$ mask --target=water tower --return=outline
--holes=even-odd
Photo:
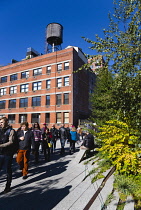
[[[46,30],[46,53],[48,53],[60,50],[62,49],[61,46],[61,45],[63,42],[62,36],[63,34],[63,26],[61,24],[55,23],[51,23],[47,25]]]

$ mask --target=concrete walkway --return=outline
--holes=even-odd
[[[51,162],[45,162],[44,159],[43,154],[40,154],[40,161],[38,165],[34,164],[33,156],[31,155],[30,165],[29,170],[28,179],[23,180],[21,176],[21,172],[18,167],[14,157],[13,170],[13,175],[12,188],[11,192],[3,195],[1,192],[4,190],[5,184],[5,178],[4,174],[1,174],[0,179],[0,210],[83,210],[90,200],[101,184],[103,179],[99,180],[93,184],[91,184],[92,175],[83,181],[85,177],[94,166],[90,164],[85,166],[83,161],[79,163],[84,151],[79,150],[80,144],[76,144],[76,151],[73,155],[69,155],[69,144],[66,143],[64,156],[60,156],[60,143],[61,142],[57,141],[57,148],[54,154],[51,155]],[[92,210],[101,210],[107,198],[107,195],[112,192],[113,186],[113,176],[111,176],[103,189],[89,209]],[[118,194],[117,199],[109,205],[107,209],[116,210],[117,205],[118,201]],[[135,208],[130,206],[132,210]]]
[[[86,174],[85,167],[84,163],[78,164],[80,153],[78,156],[79,147],[80,145],[76,144],[76,151],[73,155],[69,155],[69,144],[66,143],[66,151],[64,156],[60,156],[60,143],[61,142],[57,141],[57,148],[54,154],[52,154],[50,162],[45,162],[42,153],[40,156],[40,162],[38,165],[34,165],[33,156],[31,156],[28,179],[23,180],[21,176],[21,172],[18,167],[14,157],[13,172],[12,191],[4,195],[0,193],[0,210],[33,210],[47,210],[54,209],[59,210],[76,209],[82,209],[90,198],[91,198],[92,192],[87,199],[83,203],[79,201],[83,194],[91,185],[91,180],[89,179],[81,184]],[[5,185],[5,181],[4,174],[1,174],[0,179],[0,192],[4,190]],[[75,207],[78,200],[79,208]]]

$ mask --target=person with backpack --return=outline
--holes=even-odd
[[[12,173],[12,166],[13,156],[16,151],[16,133],[14,129],[8,124],[8,119],[6,117],[2,117],[0,120],[0,172],[2,168],[3,169],[6,171],[7,176],[6,181],[6,185],[4,190],[3,193],[7,193],[11,191]]]
[[[22,170],[23,179],[27,179],[28,177],[27,178],[28,170],[28,164],[30,155],[31,147],[32,144],[32,150],[35,151],[35,146],[34,135],[32,131],[27,127],[29,126],[28,122],[24,122],[20,124],[22,125],[21,126],[19,130],[18,128],[17,135],[19,143],[19,148],[16,160],[19,165],[21,170]]]

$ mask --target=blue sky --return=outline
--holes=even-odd
[[[113,11],[113,0],[67,0],[13,0],[0,0],[0,65],[6,65],[11,62],[12,58],[19,61],[25,57],[28,46],[33,48],[40,53],[45,53],[45,34],[46,26],[50,23],[56,22],[61,24],[64,28],[63,33],[63,40],[62,49],[69,45],[76,46],[82,48],[84,53],[93,54],[97,53],[88,49],[91,46],[81,38],[83,36],[92,40],[95,40],[95,34],[98,34],[101,38],[103,35],[102,29],[107,28],[109,23],[108,13]]]

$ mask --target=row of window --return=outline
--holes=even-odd
[[[42,73],[42,68],[36,68],[38,69],[34,69],[33,72],[33,76],[41,75]],[[29,76],[29,71],[23,71],[25,72],[21,72],[21,79],[26,78],[30,77]],[[15,74],[10,75],[10,81],[13,81],[18,79],[18,75],[17,73]],[[63,70],[63,68],[62,70],[63,65],[64,64],[60,63],[58,64],[57,65],[57,71],[59,71]],[[1,77],[0,82],[2,83],[7,82],[7,76],[3,76],[5,77]],[[69,62],[65,62],[64,65],[64,70],[67,70],[69,69]],[[46,69],[46,73],[51,73],[51,67],[53,66],[47,66]]]
[[[40,114],[38,113],[33,113],[35,114],[31,114],[31,123],[35,123],[36,122],[40,123]],[[19,114],[19,121],[18,119],[19,123],[21,123],[27,121],[27,114]],[[10,124],[15,124],[15,119],[16,115],[14,114],[10,114],[9,113],[8,118]],[[69,112],[64,112],[63,115],[63,123],[69,123]],[[62,123],[61,121],[61,117],[62,113],[61,112],[57,112],[59,113],[56,113],[56,123]],[[45,121],[46,123],[50,123],[50,113],[46,113],[45,117]]]
[[[69,93],[64,93],[63,96],[63,101],[62,98],[62,94],[56,94],[56,105],[67,104],[69,104]],[[32,106],[41,106],[41,96],[35,96],[37,97],[32,97]],[[28,98],[21,98],[19,103],[19,107],[21,108],[24,107],[28,107]],[[16,99],[11,99],[10,101],[9,99],[8,108],[16,108]],[[2,100],[4,101],[0,101],[0,109],[5,109],[6,107],[6,100]],[[50,106],[51,97],[50,95],[46,95],[46,104],[44,105]]]
[[[64,81],[63,78],[57,78],[56,82],[56,86],[58,87],[62,87],[63,85],[65,86],[69,86],[69,76],[65,77],[64,76]],[[42,82],[40,81],[36,82],[33,82],[32,85],[32,90],[34,91],[43,89],[42,88]],[[20,92],[28,92],[29,90],[29,84],[27,83],[28,84],[24,84],[20,85]],[[13,94],[17,93],[17,86],[11,86],[9,90],[9,94]],[[51,88],[51,80],[46,80],[46,88],[49,89]],[[2,88],[1,87],[0,92],[1,97],[2,95],[6,95],[6,88]]]

